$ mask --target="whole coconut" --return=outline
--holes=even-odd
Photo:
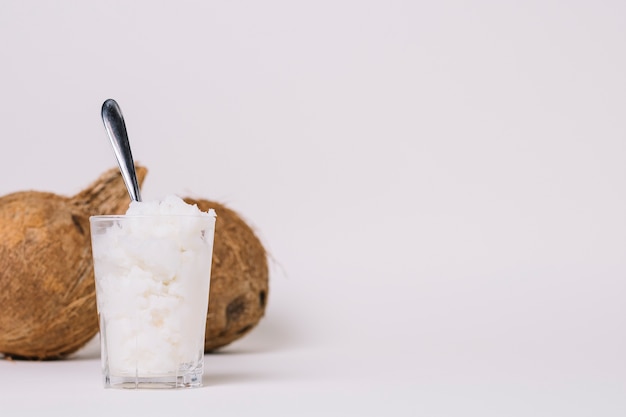
[[[129,199],[118,169],[114,168],[106,172],[86,190],[71,198],[43,192],[31,191],[13,193],[0,198],[0,296],[0,352],[11,357],[29,359],[50,359],[62,357],[79,349],[97,333],[98,325],[88,217],[95,214],[122,214],[128,206]],[[137,167],[138,178],[141,183],[146,175],[146,168]]]
[[[221,204],[216,202],[200,199],[184,198],[188,204],[196,204],[203,211],[213,208],[217,215],[213,253],[208,315],[207,316],[205,342],[205,353],[226,345],[248,333],[259,321],[264,314],[268,296],[268,268],[266,251],[255,233],[237,213]]]

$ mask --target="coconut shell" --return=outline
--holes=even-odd
[[[106,172],[89,187],[74,197],[70,198],[44,192],[33,191],[17,192],[0,198],[0,262],[0,352],[10,357],[29,359],[50,359],[59,358],[76,351],[91,339],[98,331],[95,291],[88,216],[99,214],[123,214],[129,203],[129,197],[119,171],[116,167]],[[137,167],[138,179],[142,183],[147,171],[142,167]]]
[[[200,199],[185,198],[186,203],[195,204],[203,211],[213,208],[217,214],[210,285],[209,306],[206,325],[205,344],[205,352],[209,352],[233,342],[249,332],[259,321],[264,314],[268,297],[268,272],[267,255],[264,247],[254,232],[236,212],[217,202]]]

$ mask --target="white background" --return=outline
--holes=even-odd
[[[274,1],[1,1],[0,6],[0,195],[29,188],[72,196],[116,163],[98,113],[105,98],[116,98],[124,112],[136,161],[149,167],[143,196],[150,200],[171,193],[215,199],[240,212],[257,231],[273,257],[268,312],[259,327],[217,355],[207,355],[204,389],[161,393],[102,390],[97,345],[92,343],[72,360],[38,363],[0,361],[0,415],[117,415],[141,410],[141,415],[282,416],[626,416],[626,165],[626,4],[622,1]]]

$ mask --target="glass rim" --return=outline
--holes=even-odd
[[[165,214],[143,215],[93,215],[89,217],[90,222],[91,221],[120,220],[125,219],[143,219],[166,218],[204,218],[213,220],[217,219],[215,214],[204,213],[202,214]]]

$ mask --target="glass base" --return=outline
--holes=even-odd
[[[171,389],[194,388],[202,387],[202,369],[194,371],[190,371],[182,375],[160,376],[143,377],[139,376],[119,376],[105,375],[104,380],[104,388],[127,389]]]

